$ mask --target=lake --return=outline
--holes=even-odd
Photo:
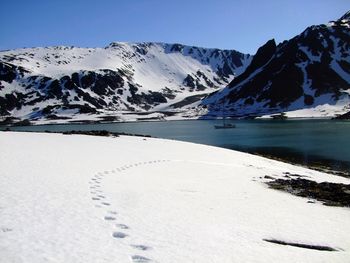
[[[196,120],[184,121],[148,122],[126,123],[81,124],[42,125],[38,126],[12,127],[11,130],[22,131],[45,131],[60,132],[74,130],[107,130],[113,132],[121,132],[137,134],[149,135],[161,138],[173,139],[210,145],[266,155],[271,157],[280,158],[302,164],[310,164],[323,165],[335,170],[350,171],[350,121],[322,120],[317,120],[235,120],[231,122],[236,123],[236,128],[232,129],[215,129],[214,124],[221,124],[220,120],[200,121]]]

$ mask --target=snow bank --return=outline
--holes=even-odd
[[[97,137],[93,136],[0,132],[1,153],[0,158],[0,262],[218,262],[346,262],[350,257],[350,210],[346,208],[327,207],[317,203],[308,203],[308,199],[294,196],[287,193],[269,189],[264,183],[264,175],[279,177],[285,172],[307,176],[311,180],[350,183],[349,179],[334,176],[244,153],[202,145],[166,140],[123,136],[115,138]],[[338,251],[320,251],[271,243],[263,239],[332,247]]]

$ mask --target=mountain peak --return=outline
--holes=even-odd
[[[344,20],[350,20],[350,10],[344,14],[339,20],[339,21]]]

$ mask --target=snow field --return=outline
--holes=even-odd
[[[279,177],[285,172],[300,174],[317,181],[328,181],[350,184],[349,179],[334,176],[248,154],[202,145],[166,140],[123,136],[115,138],[97,137],[93,136],[0,132],[0,143],[2,151],[0,157],[0,262],[346,262],[349,258],[350,241],[347,237],[350,229],[350,210],[346,208],[327,207],[317,203],[307,203],[308,199],[269,189],[263,182],[265,175]],[[320,251],[268,243],[262,239],[272,239],[335,247],[337,252]]]

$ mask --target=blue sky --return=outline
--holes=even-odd
[[[279,42],[290,38],[301,32],[309,25],[318,24],[337,19],[350,9],[350,0],[268,0],[264,1],[254,0],[197,0],[174,0],[170,1],[150,0],[101,0],[97,1],[83,0],[0,0],[2,26],[0,28],[0,50],[24,47],[62,45],[72,45],[84,47],[103,47],[114,41],[134,42],[151,41],[176,43],[228,49],[235,49],[242,52],[254,54],[259,46],[272,38]]]

